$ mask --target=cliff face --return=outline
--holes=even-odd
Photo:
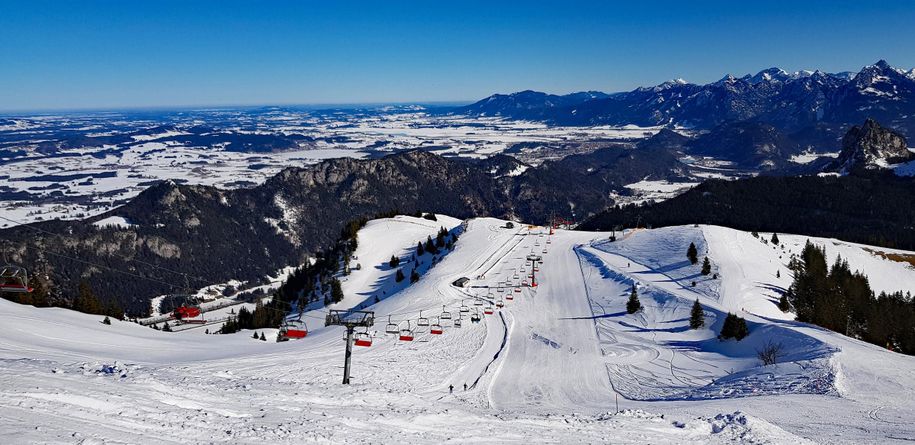
[[[863,126],[855,126],[848,131],[842,140],[842,150],[837,160],[830,166],[828,170],[846,173],[858,170],[869,170],[886,168],[893,164],[915,160],[915,153],[908,150],[906,139],[900,134],[890,129],[883,127],[873,119],[867,119]]]

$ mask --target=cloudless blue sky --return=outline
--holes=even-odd
[[[264,104],[298,104],[476,100],[492,93],[532,89],[556,93],[584,90],[622,91],[679,77],[698,83],[713,81],[728,73],[741,75],[772,66],[793,70],[855,71],[882,58],[907,70],[915,66],[915,1],[834,1],[772,2],[708,1],[544,2],[332,1],[80,1],[0,0],[0,110]]]

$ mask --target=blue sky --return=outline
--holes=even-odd
[[[559,93],[590,89],[614,92],[680,77],[698,84],[715,80],[727,73],[741,75],[775,65],[787,69],[857,70],[882,58],[906,70],[915,66],[915,1],[754,2],[680,1],[575,2],[407,2],[127,1],[0,1],[0,110],[20,110],[263,104],[299,104],[477,100],[492,93],[531,89]]]

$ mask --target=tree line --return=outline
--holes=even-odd
[[[825,249],[808,241],[799,257],[793,257],[789,265],[794,274],[793,282],[786,292],[780,305],[783,310],[793,308],[798,321],[810,323],[898,352],[915,356],[915,301],[909,292],[881,293],[877,296],[870,287],[868,277],[859,271],[852,271],[847,261],[839,256],[830,267],[827,262]]]

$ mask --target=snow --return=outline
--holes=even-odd
[[[190,332],[165,333],[127,322],[100,323],[100,318],[59,309],[41,309],[0,301],[0,442],[131,443],[286,443],[317,442],[347,443],[536,442],[587,443],[889,443],[915,439],[914,413],[915,359],[792,320],[774,308],[773,297],[789,282],[784,264],[808,237],[778,234],[783,244],[776,247],[746,233],[711,225],[623,231],[616,242],[606,241],[609,234],[558,230],[551,237],[544,228],[520,225],[505,230],[505,221],[483,217],[465,222],[441,215],[436,222],[405,216],[371,221],[360,232],[355,262],[363,265],[343,282],[345,297],[335,308],[359,306],[381,289],[386,297],[366,308],[376,312],[373,346],[353,351],[353,385],[341,385],[342,327],[323,327],[323,310],[306,313],[310,331],[306,339],[281,343],[256,341],[248,331],[232,335],[201,335]],[[826,248],[831,260],[838,254],[868,274],[875,289],[913,287],[915,270],[885,257],[900,252],[826,239],[810,239]],[[463,232],[456,246],[413,285],[392,286],[386,263],[394,253],[405,259],[416,242],[441,228]],[[420,310],[429,318],[438,316],[443,306],[457,318],[461,304],[505,299],[506,290],[516,298],[477,325],[464,315],[461,329],[445,322],[443,336],[417,328],[416,342],[402,342],[384,334],[384,324],[415,324]],[[750,323],[751,335],[740,343],[714,338],[726,312],[737,312]],[[537,287],[511,292],[525,274],[519,272],[531,251],[543,257]],[[708,253],[720,278],[703,277],[684,257],[688,242],[695,242],[702,257]],[[754,350],[769,338],[783,343],[785,354],[776,366],[760,366]],[[690,307],[697,298],[705,308],[707,327],[691,331],[686,324]],[[630,316],[623,310],[631,285],[636,284],[645,310]],[[469,287],[457,288],[450,284],[459,277],[470,277]]]
[[[134,225],[128,221],[130,220],[120,216],[111,216],[102,219],[93,223],[94,226],[101,228],[128,228]]]

